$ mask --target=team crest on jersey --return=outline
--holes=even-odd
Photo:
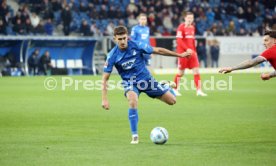
[[[132,59],[127,61],[123,63],[121,64],[123,65],[121,65],[124,70],[128,70],[132,68],[136,60],[137,59]]]
[[[148,38],[148,34],[142,34],[141,37],[143,39],[147,39]]]
[[[137,51],[135,50],[133,50],[132,54],[134,57],[137,53]]]

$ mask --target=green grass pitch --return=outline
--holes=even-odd
[[[276,78],[265,82],[260,79],[260,74],[231,74],[233,83],[233,91],[206,91],[209,96],[205,98],[195,96],[195,91],[182,91],[183,96],[177,98],[177,105],[169,106],[157,100],[152,99],[143,94],[139,100],[139,129],[140,143],[136,145],[130,145],[130,135],[128,117],[128,104],[121,90],[109,91],[110,111],[106,111],[101,108],[101,91],[80,89],[75,91],[73,87],[62,91],[59,83],[56,90],[50,91],[46,90],[43,85],[45,77],[14,77],[0,78],[0,166],[13,166],[24,165],[28,166],[77,165],[127,165],[162,165],[166,166],[171,165],[207,165],[214,166],[231,165],[236,166],[240,165],[245,166],[276,165]],[[156,145],[151,142],[149,136],[151,129],[157,126],[165,127],[169,133],[169,141],[164,145]],[[75,80],[99,80],[101,76],[83,76],[81,77],[71,77]],[[172,74],[155,77],[159,80],[172,80]],[[227,80],[229,75],[214,75],[216,79]],[[202,79],[210,79],[211,75],[202,75]],[[119,80],[118,76],[112,75],[111,79]],[[60,83],[61,76],[55,77]],[[189,80],[193,77],[189,75]]]

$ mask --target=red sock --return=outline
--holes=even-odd
[[[179,82],[181,78],[181,76],[177,74],[176,74],[174,78],[174,81],[176,85],[176,89],[178,89]]]
[[[197,91],[198,90],[201,89],[201,85],[200,74],[195,74],[194,77],[194,82],[196,86]]]

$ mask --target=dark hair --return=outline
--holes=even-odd
[[[272,38],[276,38],[276,30],[266,30],[264,34],[264,35],[268,35]]]
[[[129,34],[128,33],[128,31],[126,27],[124,26],[118,26],[114,28],[113,36],[114,34],[114,36],[119,35]]]

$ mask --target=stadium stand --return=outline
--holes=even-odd
[[[86,32],[86,34],[98,36],[107,35],[111,35],[106,28],[111,21],[115,25],[124,24],[131,28],[135,22],[135,18],[142,12],[148,14],[148,20],[151,31],[151,35],[174,35],[178,24],[182,21],[180,16],[184,10],[189,10],[195,13],[197,33],[197,35],[202,35],[209,30],[216,36],[231,36],[236,35],[249,36],[258,36],[263,34],[264,27],[276,27],[275,0],[269,0],[264,1],[258,0],[245,0],[241,1],[237,0],[192,0],[186,1],[154,0],[150,1],[144,0],[56,0],[45,0],[41,1],[31,0],[0,0],[1,5],[0,8],[0,34],[6,35],[82,35],[82,24],[85,20],[90,28],[91,33]],[[32,27],[27,26],[31,21]],[[65,8],[69,8],[67,13]]]

